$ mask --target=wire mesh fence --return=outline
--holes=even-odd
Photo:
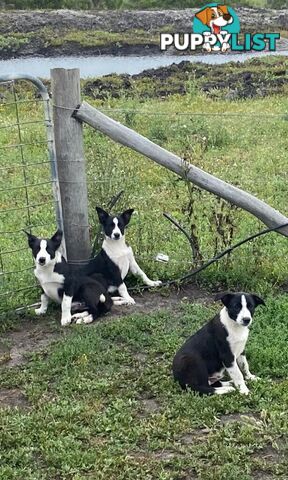
[[[36,79],[19,80],[2,77],[0,81],[0,198],[0,266],[1,270],[0,283],[0,314],[20,306],[30,304],[35,298],[37,286],[32,273],[33,263],[31,255],[23,230],[32,231],[37,235],[45,235],[55,229],[56,223],[61,224],[61,212],[58,192],[57,175],[54,150],[52,121],[50,113],[49,97],[46,89],[42,83]]]

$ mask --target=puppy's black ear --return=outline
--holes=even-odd
[[[56,249],[58,249],[60,246],[62,241],[63,235],[63,233],[61,229],[58,229],[55,234],[51,237],[51,240],[54,244]]]
[[[97,214],[98,214],[99,221],[103,226],[107,220],[109,216],[109,215],[106,211],[99,207],[96,207]]]
[[[27,235],[28,239],[28,244],[30,248],[33,248],[33,246],[35,243],[37,239],[37,237],[24,230],[22,231]]]
[[[124,211],[121,215],[121,216],[123,219],[125,225],[128,225],[130,221],[132,215],[134,211],[134,209],[128,209]]]
[[[253,294],[252,296],[254,303],[255,301],[256,308],[259,304],[260,305],[266,306],[266,305],[263,299],[257,295]]]
[[[233,294],[228,292],[221,292],[217,294],[216,295],[214,298],[215,301],[217,301],[221,300],[223,304],[227,307],[230,303],[232,298],[233,298]]]

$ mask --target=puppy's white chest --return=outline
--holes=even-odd
[[[241,332],[233,330],[229,332],[227,339],[228,342],[232,353],[236,358],[238,358],[244,350],[248,339],[249,332],[248,328],[243,328]]]
[[[127,276],[129,269],[129,258],[127,254],[122,254],[124,255],[112,257],[111,259],[117,266],[119,268],[122,280]]]
[[[35,269],[34,271],[35,275],[39,282],[43,290],[48,297],[57,303],[61,303],[61,299],[59,296],[58,290],[63,286],[64,280],[64,276],[55,272],[51,271],[50,269],[46,271],[46,269],[41,270]]]
[[[103,248],[106,253],[110,259],[115,265],[119,268],[122,280],[124,280],[129,271],[131,251],[131,247],[129,247],[124,243],[120,243],[120,241],[114,242],[110,244],[106,239],[103,244]]]

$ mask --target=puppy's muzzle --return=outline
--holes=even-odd
[[[248,326],[250,324],[251,318],[247,317],[244,317],[242,320],[242,322],[244,326]]]

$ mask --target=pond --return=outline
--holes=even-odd
[[[222,64],[234,61],[238,61],[242,62],[251,58],[257,58],[273,54],[266,51],[266,53],[220,54],[199,54],[191,56],[185,56],[161,54],[148,56],[111,56],[107,55],[82,57],[78,56],[46,57],[34,57],[20,58],[0,61],[0,74],[10,74],[19,73],[28,74],[43,78],[50,78],[50,69],[60,67],[68,69],[71,68],[79,68],[81,73],[81,78],[96,77],[114,73],[121,74],[137,74],[147,69],[167,66],[173,63],[179,63],[184,60],[194,62],[203,62],[211,64]],[[288,50],[285,51],[273,52],[274,55],[288,55]]]

